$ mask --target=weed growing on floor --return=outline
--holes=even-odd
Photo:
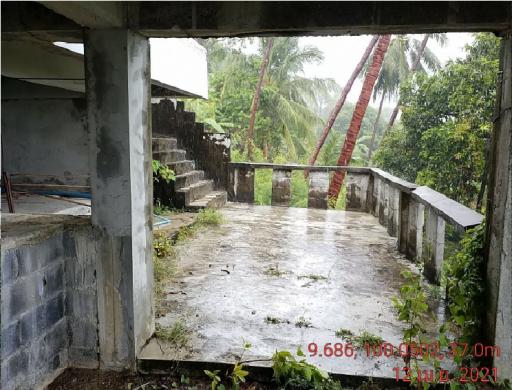
[[[381,337],[365,330],[364,329],[360,335],[356,335],[351,331],[347,329],[342,328],[335,331],[335,336],[343,339],[349,343],[352,343],[354,347],[360,349],[366,347],[370,347],[382,345],[384,341]]]
[[[265,322],[268,324],[279,324],[283,322],[281,319],[274,317],[270,316],[266,316],[265,318]]]
[[[278,265],[275,266],[269,266],[264,272],[265,275],[275,277],[279,277],[287,273],[284,271],[279,270],[279,269]]]
[[[354,336],[354,346],[358,348],[362,348],[366,346],[372,346],[370,347],[382,345],[383,341],[383,339],[379,336],[365,330],[358,336]]]
[[[298,279],[309,279],[313,281],[327,280],[327,277],[326,277],[322,275],[312,274],[308,274],[310,275],[302,275],[298,276]]]
[[[348,340],[352,340],[353,336],[354,336],[353,332],[348,329],[342,328],[339,329],[335,331],[335,336],[341,338],[342,338],[348,341]]]
[[[154,203],[153,212],[156,215],[167,215],[171,214],[173,210],[169,207],[161,204],[162,203],[158,200]]]
[[[195,221],[192,225],[180,228],[177,234],[175,241],[178,242],[185,240],[193,236],[201,229],[208,227],[218,226],[224,223],[224,218],[218,210],[212,209],[207,208],[199,211]]]
[[[174,252],[172,240],[163,233],[154,233],[153,246],[156,257],[163,258],[174,255]]]
[[[201,226],[218,226],[224,223],[224,218],[222,214],[218,210],[207,208],[199,211],[196,221],[197,224]]]
[[[153,243],[153,267],[155,286],[155,292],[158,298],[162,296],[165,284],[169,279],[175,275],[176,271],[176,266],[175,251],[172,245],[172,240],[163,234],[161,233],[155,233]]]
[[[305,319],[306,318],[302,316],[298,318],[298,319],[295,323],[295,327],[302,328],[308,328],[312,327],[312,323],[309,320]]]
[[[189,339],[189,333],[184,324],[181,320],[175,322],[173,326],[168,327],[164,327],[158,324],[156,326],[155,336],[159,339],[164,340],[178,347],[182,347],[186,345]]]

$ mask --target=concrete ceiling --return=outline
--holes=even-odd
[[[79,42],[82,38],[82,28],[109,28],[124,27],[133,29],[152,37],[209,37],[232,36],[295,35],[329,35],[391,33],[414,33],[490,31],[500,34],[511,32],[512,5],[511,1],[495,2],[454,2],[450,1],[424,2],[254,2],[170,2],[106,2],[61,1],[57,2],[2,2],[2,31],[5,36],[29,33],[33,36],[51,37],[69,42],[73,39]]]
[[[1,47],[1,72],[2,76],[38,84],[60,88],[70,91],[85,93],[84,59],[83,55],[71,51],[54,45],[49,42],[41,40],[23,38],[16,40],[3,40]],[[182,89],[167,84],[161,81],[152,79],[152,96],[157,97],[200,97],[200,96]]]

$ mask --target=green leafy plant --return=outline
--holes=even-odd
[[[409,345],[420,345],[422,341],[422,335],[427,332],[424,326],[424,321],[428,313],[429,307],[427,303],[427,297],[421,284],[421,276],[408,271],[402,271],[401,276],[406,280],[400,289],[399,296],[392,298],[393,305],[397,311],[399,320],[405,323],[406,327],[403,331],[403,342]],[[414,367],[410,370],[411,384],[420,386],[417,375],[419,371],[418,356],[415,354],[411,356],[405,356],[404,360],[408,368]],[[434,362],[437,366],[440,362]],[[428,383],[424,383],[428,387]]]
[[[296,353],[299,360],[294,357],[289,351],[276,351],[272,357],[272,362],[273,376],[277,384],[285,388],[289,387],[301,389],[341,389],[340,384],[332,380],[326,372],[311,364],[306,362],[304,354],[299,346]]]
[[[177,178],[176,177],[175,172],[166,165],[160,163],[160,161],[156,160],[152,160],[153,180],[156,182],[160,182],[161,179],[167,183],[169,183]]]
[[[225,379],[230,379],[231,383],[231,390],[239,390],[242,383],[245,383],[247,377],[249,373],[244,367],[243,357],[246,351],[251,348],[251,344],[244,341],[243,345],[243,349],[241,355],[235,362],[233,368],[230,373],[226,372]],[[211,390],[225,390],[225,386],[221,383],[222,379],[219,374],[221,370],[210,371],[205,369],[204,372],[211,380],[210,386]]]
[[[211,390],[225,390],[225,386],[221,383],[221,379],[219,375],[220,370],[208,371],[210,370],[204,370],[204,372],[210,379],[211,380],[210,387]]]
[[[443,273],[446,284],[447,299],[449,308],[449,324],[461,335],[457,341],[468,343],[472,345],[477,341],[483,310],[482,304],[483,300],[483,289],[484,281],[482,275],[482,267],[484,260],[484,243],[485,225],[483,223],[477,227],[467,231],[461,242],[462,249],[446,259],[443,265]]]

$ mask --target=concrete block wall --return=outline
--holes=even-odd
[[[19,245],[2,242],[1,371],[1,389],[28,389],[39,388],[52,381],[62,370],[71,365],[81,367],[97,367],[97,323],[94,246],[92,236],[92,227],[76,216],[83,223],[78,226],[53,228],[47,236],[36,235],[34,239]]]

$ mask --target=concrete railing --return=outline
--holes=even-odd
[[[254,203],[254,178],[256,169],[272,169],[272,206],[289,206],[291,198],[291,171],[296,170],[309,170],[308,208],[328,208],[328,192],[331,172],[342,171],[346,173],[345,181],[346,189],[346,210],[367,212],[377,217],[380,224],[386,227],[389,234],[398,238],[398,250],[411,260],[424,262],[424,275],[432,282],[439,283],[445,249],[445,229],[448,222],[456,231],[462,232],[481,223],[484,216],[428,187],[415,185],[376,168],[356,167],[289,165],[258,163],[230,163],[229,175],[228,198],[232,202]]]

